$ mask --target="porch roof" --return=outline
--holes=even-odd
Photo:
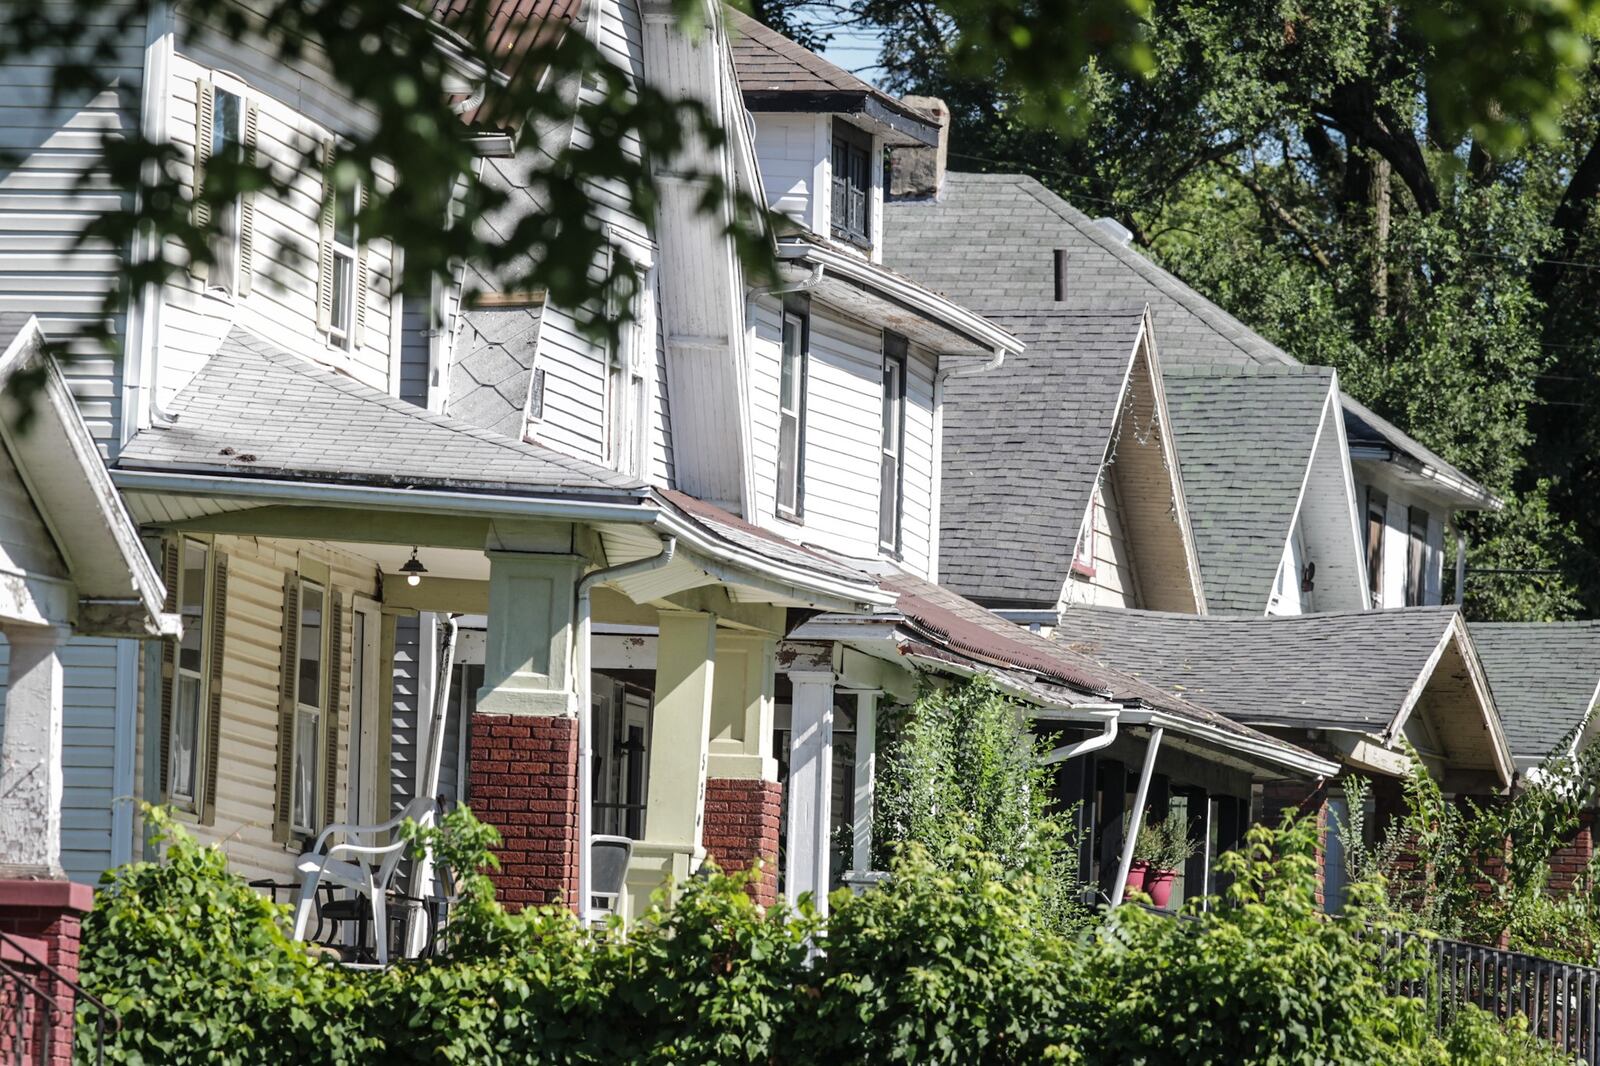
[[[1293,365],[1269,366],[1173,366],[1163,369],[1168,407],[1210,612],[1260,614],[1265,610],[1289,537],[1334,379],[1331,369]]]
[[[649,492],[644,483],[605,468],[422,409],[285,350],[236,326],[204,367],[178,395],[171,408],[175,424],[141,429],[118,456],[113,469],[219,475],[231,478],[354,484],[386,488],[427,488],[508,495],[570,495],[642,500]]]
[[[1501,715],[1509,742],[1519,765],[1536,765],[1575,729],[1587,721],[1600,697],[1600,620],[1556,623],[1471,623],[1470,628]]]
[[[1227,708],[1229,715],[1251,725],[1301,729],[1317,728],[1370,735],[1396,744],[1411,713],[1420,706],[1450,728],[1436,739],[1453,765],[1492,770],[1508,785],[1513,767],[1500,718],[1464,621],[1455,607],[1423,607],[1271,617],[1193,616],[1073,604],[1064,612],[1055,637],[1073,652],[1135,676],[1165,692]]]
[[[987,672],[1030,702],[1045,707],[1071,709],[1090,704],[1115,704],[1152,714],[1152,721],[1212,748],[1222,748],[1254,764],[1316,776],[1332,775],[1336,765],[1302,748],[1239,723],[1199,703],[1185,699],[1009,621],[949,589],[895,569],[880,567],[880,586],[897,597],[892,616],[821,616],[792,634],[795,639],[828,638],[849,641],[849,628],[892,625],[900,631],[897,641],[899,654]]]

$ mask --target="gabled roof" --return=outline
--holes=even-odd
[[[37,319],[26,314],[0,313],[0,475],[15,483],[4,486],[7,506],[17,510],[19,540],[0,552],[0,603],[12,620],[30,624],[70,622],[79,634],[124,637],[176,636],[182,627],[179,617],[164,613],[164,586],[114,485],[62,371],[51,353]],[[20,400],[16,384],[28,380],[27,401]]]
[[[1295,366],[1164,367],[1168,408],[1210,611],[1218,613],[1263,613],[1288,540],[1334,377],[1330,369]]]
[[[524,437],[530,386],[542,319],[543,306],[465,310],[450,371],[450,389],[447,414],[517,441]]]
[[[1472,623],[1470,629],[1502,717],[1509,742],[1519,765],[1537,764],[1574,730],[1588,719],[1600,694],[1600,621],[1552,623]]]
[[[932,117],[882,91],[729,5],[725,10],[733,60],[747,109],[757,112],[802,112],[809,111],[862,114],[889,128],[901,142],[933,146],[938,141],[938,126]]]
[[[1054,607],[1060,597],[1080,525],[1102,466],[1128,371],[1143,328],[1143,308],[1077,309],[1046,303],[992,312],[989,317],[1021,339],[1025,349],[985,375],[951,378],[945,385],[940,520],[940,580],[951,589],[991,604]]]
[[[136,434],[115,461],[117,470],[225,474],[233,477],[375,485],[388,488],[431,487],[460,492],[494,492],[515,495],[586,494],[636,498],[648,491],[642,482],[537,445],[508,438],[451,417],[434,414],[291,353],[236,326],[215,354],[169,406],[178,421],[170,427],[149,427]]]
[[[1088,305],[1149,302],[1166,366],[1205,363],[1280,365],[1297,363],[1292,357],[1030,177],[1024,175],[949,173],[937,200],[897,201],[885,204],[884,260],[979,311],[1054,297],[1053,251],[1067,250],[1067,302]],[[1405,460],[1438,493],[1465,507],[1494,506],[1490,494],[1440,457],[1349,396],[1341,398],[1351,441],[1370,438]]]
[[[1217,707],[1246,724],[1303,729],[1320,728],[1370,734],[1388,741],[1398,737],[1413,710],[1422,705],[1449,726],[1436,737],[1446,756],[1460,764],[1493,771],[1508,783],[1512,761],[1487,684],[1479,686],[1482,671],[1457,607],[1423,607],[1271,617],[1203,617],[1073,605],[1066,610],[1053,637],[1073,651],[1130,674],[1162,690]]]
[[[894,626],[897,654],[958,672],[976,667],[1028,701],[1042,707],[1068,708],[1105,701],[1154,712],[1168,728],[1230,751],[1257,764],[1314,775],[1330,773],[1333,765],[1294,745],[1244,726],[1199,701],[1182,699],[1004,619],[947,588],[881,564],[863,561],[863,565],[878,570],[881,587],[897,596],[892,617],[822,615],[796,630],[792,637],[803,640],[819,637],[851,641],[849,629]]]
[[[500,71],[509,77],[527,74],[522,68],[528,51],[553,27],[563,27],[577,17],[583,0],[427,0],[419,6],[430,18],[455,32],[482,32],[482,45],[501,62]]]

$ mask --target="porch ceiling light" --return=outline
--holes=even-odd
[[[414,587],[420,584],[422,575],[428,573],[427,569],[418,558],[418,549],[414,546],[411,558],[400,567],[400,573],[405,575],[407,584]]]

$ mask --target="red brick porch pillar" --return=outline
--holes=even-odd
[[[1317,863],[1315,899],[1319,909],[1325,905],[1324,891],[1326,886],[1326,836],[1328,829],[1327,786],[1316,782],[1295,780],[1281,780],[1265,783],[1262,792],[1262,824],[1276,829],[1286,812],[1293,811],[1298,819],[1314,818],[1316,822]]]
[[[75,995],[73,984],[77,981],[82,916],[93,906],[92,887],[64,880],[0,880],[0,931],[25,940],[26,948],[42,957],[61,976],[59,980],[40,970],[29,975],[58,1003],[59,1011],[53,1018],[44,1010],[35,1015],[28,1031],[29,1054],[21,1056],[25,1060],[70,1066],[72,1055]],[[7,952],[8,961],[15,952]]]
[[[778,782],[755,779],[712,778],[707,781],[702,843],[708,855],[725,872],[739,872],[749,869],[757,858],[762,864],[759,879],[748,887],[757,904],[769,906],[775,903],[777,895],[777,864],[781,815],[782,786]]]
[[[512,909],[558,902],[576,907],[578,860],[578,723],[571,717],[475,713],[472,718],[469,770],[470,805],[478,818],[499,830],[503,843],[497,854],[501,869],[492,875],[498,899]]]

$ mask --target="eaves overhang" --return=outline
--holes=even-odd
[[[747,90],[742,91],[745,107],[753,113],[810,113],[858,115],[881,127],[886,139],[894,146],[912,146],[935,147],[938,142],[940,127],[938,123],[915,108],[887,96],[864,90]]]
[[[1020,353],[1025,347],[1018,338],[982,316],[937,294],[902,275],[863,258],[802,237],[783,237],[777,242],[777,254],[780,260],[822,268],[824,278],[830,277],[846,282],[856,289],[923,319],[948,335],[955,343],[944,348],[962,354]]]

